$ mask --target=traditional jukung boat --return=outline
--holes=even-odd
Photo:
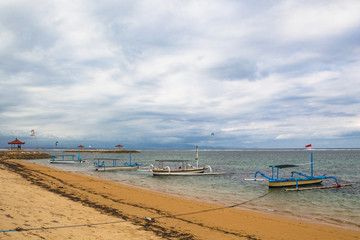
[[[130,163],[126,162],[122,165],[118,165],[117,163],[118,159],[108,159],[102,158],[103,159],[98,159],[93,164],[96,171],[135,171],[139,168],[139,164],[137,163],[131,163],[131,150],[130,153],[130,158],[129,162]]]
[[[85,147],[81,145],[77,146],[79,147],[78,157],[79,158],[75,159],[75,155],[53,155],[51,160],[49,160],[49,162],[55,164],[53,163],[60,164],[75,164],[87,162],[85,160],[80,157],[80,148],[81,148]],[[56,158],[58,159],[55,159]]]
[[[75,159],[75,155],[53,155],[51,160],[49,160],[49,163],[56,164],[75,164],[82,163],[87,162],[79,157],[79,155],[77,159]]]
[[[194,161],[192,160],[156,160],[157,164],[157,166],[155,166],[151,164],[149,170],[153,172],[153,176],[193,176],[210,175],[214,175],[225,174],[223,173],[213,173],[211,167],[212,166],[206,165],[202,167],[199,167],[198,146],[196,146],[196,155],[195,159],[196,163],[196,166],[194,166],[190,163]],[[205,171],[209,170],[209,172]]]
[[[313,171],[313,154],[311,151],[311,175],[309,175],[295,171],[291,171],[291,176],[288,178],[279,178],[279,169],[290,168],[298,167],[298,165],[287,164],[281,165],[269,166],[272,170],[271,178],[260,171],[257,171],[255,174],[254,179],[244,179],[250,181],[265,181],[271,189],[272,188],[287,187],[294,186],[298,189],[299,186],[307,185],[320,184],[323,180],[327,179],[331,179],[335,180],[335,185],[332,187],[339,187],[341,186],[336,178],[337,177],[323,175],[321,176],[314,176]],[[257,178],[258,174],[266,179],[261,179]],[[274,176],[274,171],[276,168],[276,176]]]
[[[192,160],[155,160],[158,164],[155,168],[152,164],[153,169],[151,169],[153,176],[172,175],[176,175],[181,176],[186,175],[203,174],[206,170],[210,169],[210,166],[205,166],[200,168],[195,166],[191,165]],[[174,165],[173,169],[168,165]]]
[[[101,158],[103,159],[97,159],[96,163],[95,161],[94,163],[94,167],[96,171],[135,171],[138,169],[139,165],[138,163],[130,164],[126,162],[122,165],[118,165],[117,161],[119,160],[115,159],[107,159]]]

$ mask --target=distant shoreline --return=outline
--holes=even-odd
[[[45,159],[50,158],[53,156],[46,153],[38,151],[1,151],[0,154],[0,159]]]

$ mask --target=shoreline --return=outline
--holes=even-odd
[[[33,184],[71,200],[93,208],[107,215],[111,215],[120,219],[129,220],[144,230],[154,233],[161,237],[177,239],[182,238],[197,239],[302,239],[307,237],[311,239],[359,239],[360,231],[302,219],[257,212],[240,208],[230,207],[182,198],[142,189],[81,174],[64,172],[59,170],[19,160],[3,160],[0,165],[5,167],[10,171],[15,172]]]
[[[260,203],[256,203],[256,206],[252,206],[246,205],[250,202],[252,202],[262,198],[271,193],[270,192],[241,202],[237,201],[226,202],[218,200],[211,200],[207,199],[203,196],[193,196],[188,194],[184,194],[176,192],[169,192],[161,190],[154,188],[148,188],[144,186],[136,185],[128,183],[123,183],[118,180],[113,180],[92,175],[84,173],[84,175],[101,179],[108,181],[113,181],[120,184],[127,186],[136,188],[147,191],[151,191],[155,193],[163,194],[186,200],[206,203],[223,206],[232,206],[236,205],[241,210],[253,212],[261,214],[279,216],[293,219],[301,221],[304,220],[308,222],[318,223],[326,225],[338,227],[351,230],[360,231],[360,225],[350,221],[335,219],[325,219],[318,216],[313,216],[307,212],[301,216],[295,214],[288,210],[286,211],[282,211],[278,209],[273,209],[266,206],[261,205]]]

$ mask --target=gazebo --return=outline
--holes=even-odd
[[[10,142],[7,143],[11,145],[10,147],[10,150],[22,151],[21,146],[23,144],[25,144],[25,142],[22,142],[16,138],[14,141]]]

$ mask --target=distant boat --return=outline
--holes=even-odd
[[[51,160],[49,162],[53,164],[74,164],[83,163],[87,162],[85,160],[81,158],[80,153],[80,148],[81,148],[85,147],[81,145],[77,146],[79,147],[78,157],[79,158],[75,159],[75,155],[53,155]],[[58,143],[59,142],[56,142],[56,146]],[[62,159],[59,159],[60,158]]]
[[[331,179],[335,180],[335,187],[340,187],[340,185],[335,177],[331,176],[321,175],[323,176],[313,176],[313,153],[311,153],[311,176],[296,171],[292,171],[290,178],[279,178],[279,169],[299,167],[297,165],[287,164],[281,165],[269,166],[272,170],[272,176],[270,177],[258,170],[255,174],[254,179],[244,179],[250,181],[265,181],[270,188],[286,187],[295,186],[298,188],[298,186],[318,184],[322,183],[323,180],[327,179]],[[264,177],[265,179],[257,179],[258,174]],[[274,171],[276,168],[276,176],[274,176]],[[300,177],[294,177],[295,174]]]
[[[103,159],[97,159],[96,163],[95,161],[94,163],[94,167],[96,171],[135,171],[139,168],[139,164],[138,163],[132,164],[125,163],[124,165],[118,165],[117,163],[118,159],[107,159],[101,158]]]
[[[80,156],[76,159],[75,160],[75,155],[53,155],[51,160],[49,160],[49,163],[56,164],[74,164],[85,163],[86,161],[80,158]]]
[[[106,159],[104,158],[98,159],[93,164],[96,171],[135,171],[139,168],[139,164],[137,163],[132,163],[131,160],[131,149],[130,152],[130,158],[129,162],[130,163],[126,162],[122,165],[117,165],[118,159]]]

